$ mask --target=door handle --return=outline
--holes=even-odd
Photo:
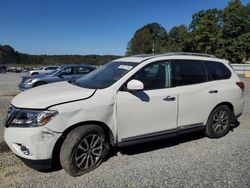
[[[218,93],[218,90],[210,90],[209,93],[212,94]]]
[[[175,101],[175,97],[167,96],[167,97],[162,100],[166,101]]]

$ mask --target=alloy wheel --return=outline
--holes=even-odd
[[[100,161],[103,150],[103,143],[101,139],[101,137],[96,134],[93,134],[86,136],[80,143],[77,148],[75,155],[75,160],[77,167],[83,170],[87,170],[88,168],[92,167],[98,163]]]
[[[224,110],[219,110],[218,112],[214,114],[212,121],[212,128],[214,132],[219,134],[223,132],[227,127],[229,123],[229,117],[228,113]]]

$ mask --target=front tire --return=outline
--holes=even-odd
[[[74,129],[68,134],[65,140],[62,145],[60,152],[60,160],[62,168],[71,176],[79,176],[89,172],[97,167],[102,163],[106,156],[109,150],[109,145],[107,141],[107,138],[104,131],[101,127],[94,125],[84,125],[86,126],[81,126]]]
[[[229,107],[225,105],[220,105],[222,106],[219,106],[213,110],[209,117],[205,131],[205,133],[208,137],[213,138],[219,138],[224,136],[229,132],[231,124],[233,121],[233,113],[229,108]]]

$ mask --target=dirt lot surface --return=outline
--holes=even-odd
[[[15,156],[8,150],[3,141],[4,119],[11,99],[19,92],[17,87],[21,74],[0,74],[0,187],[104,187],[231,187],[250,188],[250,88],[250,79],[242,79],[246,85],[246,103],[244,113],[240,119],[240,126],[236,128],[223,138],[217,139],[210,139],[205,137],[201,134],[191,134],[172,139],[163,140],[155,142],[113,150],[113,155],[99,167],[93,171],[83,176],[77,178],[73,178],[69,176],[62,170],[46,173],[35,171],[27,167]]]

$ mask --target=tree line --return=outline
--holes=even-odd
[[[101,65],[118,58],[122,56],[110,55],[59,55],[32,55],[21,53],[17,51],[12,47],[8,45],[0,45],[0,64],[5,65],[9,64],[30,65],[44,65],[48,64],[52,65],[69,64],[84,64],[97,65]]]
[[[150,23],[137,30],[127,45],[127,50],[126,55],[143,54],[160,53],[173,52],[177,51],[213,54],[221,58],[227,59],[233,63],[243,63],[250,59],[250,3],[243,5],[240,0],[233,0],[223,9],[212,9],[202,10],[192,15],[192,20],[189,26],[181,25],[173,27],[169,32],[158,23]]]

